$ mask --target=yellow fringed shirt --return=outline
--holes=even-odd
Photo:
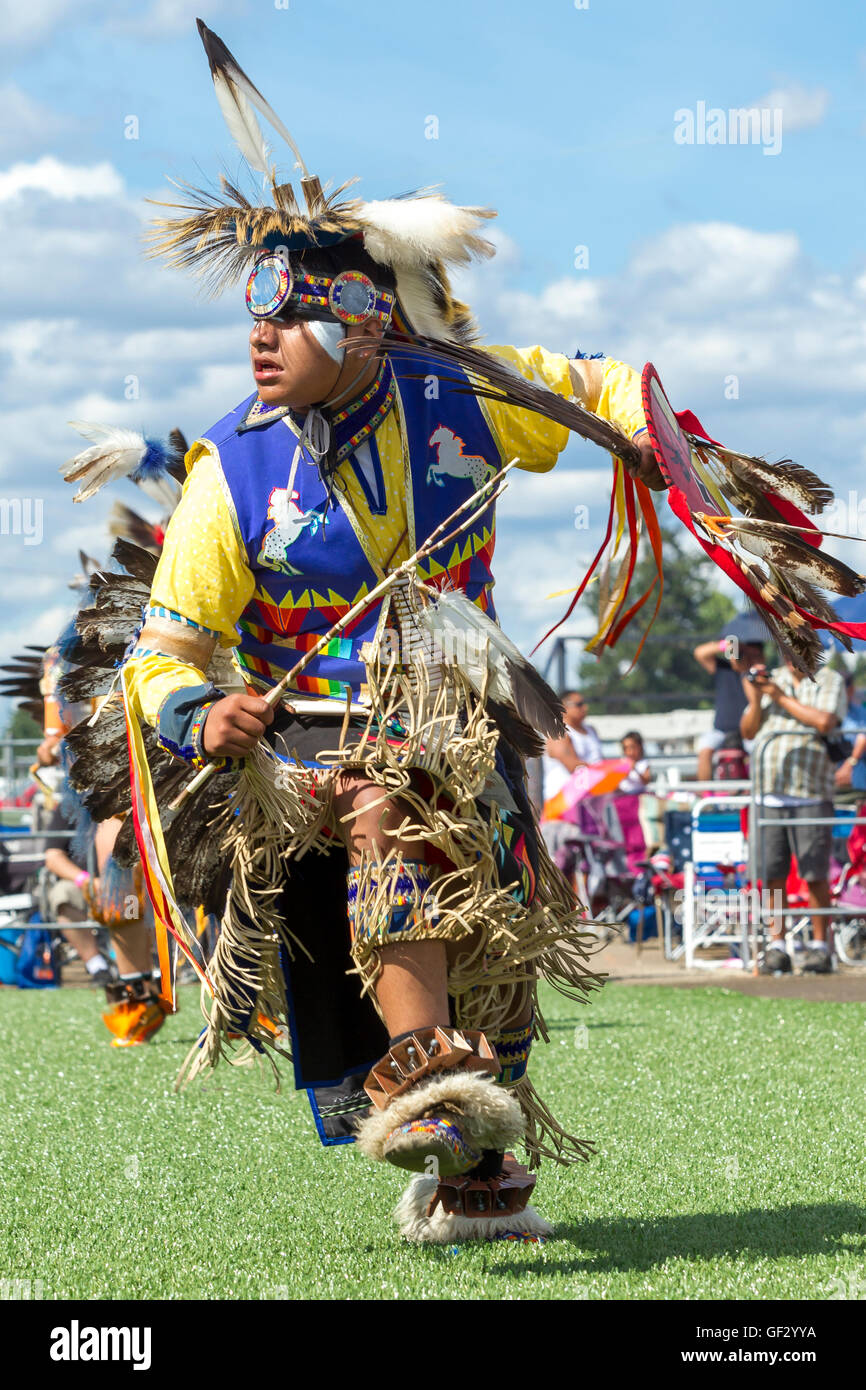
[[[167,529],[151,595],[151,604],[178,614],[210,635],[225,648],[237,642],[236,624],[253,595],[256,584],[220,483],[217,453],[213,445],[196,440],[186,458],[188,475],[180,501]],[[640,374],[621,362],[605,358],[601,389],[595,400],[574,380],[568,358],[536,346],[520,349],[499,345],[485,349],[519,370],[527,379],[539,381],[563,397],[577,396],[585,407],[620,426],[631,437],[645,426],[640,393]],[[403,484],[404,443],[398,411],[392,410],[377,429],[375,437],[384,479],[387,508],[385,516],[373,516],[354,469],[345,459],[338,470],[349,505],[365,525],[373,553],[381,565],[394,566],[409,557],[406,499]],[[519,468],[535,472],[550,471],[568,442],[570,431],[536,412],[485,399],[480,402],[504,462],[519,456]],[[158,652],[138,651],[127,662],[126,681],[134,708],[149,724],[156,726],[161,705],[167,696],[180,688],[202,684],[207,678],[198,667]]]

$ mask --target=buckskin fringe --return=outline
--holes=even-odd
[[[597,1150],[591,1141],[577,1138],[563,1129],[536,1091],[528,1075],[524,1075],[513,1087],[509,1087],[509,1092],[519,1103],[525,1122],[523,1143],[529,1157],[528,1168],[534,1169],[540,1166],[542,1158],[547,1158],[562,1166],[569,1166],[589,1160]]]
[[[534,900],[528,906],[498,881],[498,849],[506,830],[497,804],[506,791],[494,768],[498,728],[458,667],[435,668],[422,655],[400,668],[394,658],[368,661],[369,718],[360,738],[335,732],[335,748],[320,755],[326,771],[281,762],[260,746],[249,759],[226,806],[223,826],[234,873],[226,916],[211,966],[215,989],[205,1038],[186,1062],[187,1078],[225,1058],[246,1062],[259,1047],[288,1056],[284,1040],[274,1023],[287,1017],[285,987],[279,961],[280,944],[292,958],[300,946],[274,906],[285,866],[293,857],[330,848],[338,834],[332,793],[339,771],[359,771],[382,789],[382,800],[399,798],[405,817],[391,834],[396,845],[363,855],[357,893],[371,927],[357,936],[352,949],[354,971],[373,1000],[397,876],[407,860],[448,860],[450,869],[430,863],[430,886],[421,896],[419,918],[400,939],[440,939],[452,944],[448,983],[457,1027],[500,1031],[529,1008],[534,1008],[538,1035],[548,1036],[536,997],[540,977],[573,999],[583,999],[603,982],[588,966],[596,942],[541,840]],[[566,1165],[587,1159],[593,1145],[564,1132],[525,1077],[512,1089],[525,1117],[527,1150],[533,1167],[544,1157]],[[254,1045],[227,1052],[226,1033],[247,1032]]]

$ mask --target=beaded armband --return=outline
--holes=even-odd
[[[210,759],[203,746],[203,726],[208,713],[217,701],[211,700],[199,706],[194,716],[190,729],[190,741],[193,752],[192,763],[197,768],[205,765]],[[222,765],[226,761],[219,758],[218,762]]]

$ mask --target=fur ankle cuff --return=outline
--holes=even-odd
[[[486,1149],[507,1150],[523,1140],[524,1123],[519,1104],[509,1093],[496,1085],[491,1076],[482,1073],[450,1070],[417,1085],[393,1100],[383,1110],[374,1110],[358,1125],[357,1140],[359,1147],[368,1157],[380,1161],[384,1160],[384,1146],[389,1134],[403,1124],[434,1114],[457,1124],[467,1145],[480,1152]]]
[[[529,1204],[521,1213],[505,1214],[488,1218],[472,1218],[447,1214],[439,1205],[429,1217],[426,1212],[436,1192],[437,1179],[418,1174],[411,1181],[394,1211],[394,1216],[405,1239],[419,1243],[449,1244],[474,1240],[493,1240],[511,1234],[543,1238],[551,1235],[554,1228]]]

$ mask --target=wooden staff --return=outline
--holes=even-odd
[[[285,676],[263,696],[266,703],[274,709],[290,685],[315,657],[356,618],[387,592],[403,574],[410,572],[436,549],[447,543],[461,533],[502,494],[505,476],[519,461],[515,457],[478,489],[431,533],[421,548],[387,575],[361,600],[354,605],[332,626]],[[168,811],[173,818],[189,798],[198,793],[217,771],[217,763],[212,761],[203,767],[169,804]],[[498,488],[492,495],[483,500],[478,508],[450,534],[442,535],[448,527],[488,492],[495,484]]]

